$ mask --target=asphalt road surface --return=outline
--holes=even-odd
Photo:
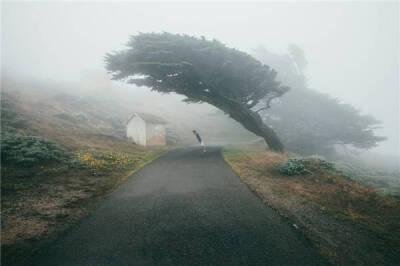
[[[234,172],[223,160],[218,147],[212,147],[205,153],[198,147],[190,147],[171,152],[143,168],[105,198],[92,213],[58,239],[55,243],[39,252],[32,260],[32,265],[323,265],[327,264],[294,228],[268,207],[253,193],[245,185]]]

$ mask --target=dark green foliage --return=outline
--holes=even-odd
[[[82,169],[87,168],[85,164],[78,158],[75,157],[77,156],[72,156],[68,159],[67,164],[68,162],[68,167],[71,168]]]
[[[307,170],[304,165],[302,160],[301,159],[293,158],[289,158],[287,161],[279,166],[279,171],[283,174],[290,176],[303,174],[307,172]]]
[[[334,164],[325,160],[317,158],[303,158],[302,161],[308,171],[313,172],[317,172],[323,170],[325,170],[336,171],[335,166]]]
[[[25,167],[29,167],[39,163],[43,163],[68,162],[71,157],[69,153],[59,145],[36,136],[26,136],[15,134],[6,133],[2,135],[1,144],[1,155],[2,163],[18,165]]]
[[[113,74],[115,79],[124,80],[137,85],[150,87],[154,90],[162,92],[176,92],[187,96],[187,102],[199,102],[204,101],[208,102],[207,97],[223,97],[233,100],[250,108],[256,105],[260,99],[266,97],[270,98],[279,96],[286,92],[287,87],[282,87],[275,79],[277,72],[268,66],[261,63],[246,53],[230,48],[215,40],[210,41],[189,36],[166,33],[159,34],[153,33],[143,33],[132,37],[128,43],[128,49],[124,51],[107,55],[107,69]]]
[[[279,170],[282,174],[290,176],[297,175],[301,175],[309,173],[317,172],[323,170],[335,170],[334,165],[334,164],[329,162],[325,160],[312,158],[289,158],[287,161],[279,166]]]
[[[215,40],[210,41],[203,38],[197,38],[185,35],[165,33],[142,33],[131,37],[127,49],[122,51],[106,55],[106,67],[116,80],[122,80],[140,86],[147,86],[158,92],[167,93],[173,92],[187,96],[185,102],[206,102],[224,111],[250,131],[264,138],[272,149],[282,151],[283,147],[273,130],[264,125],[258,114],[252,110],[262,99],[266,101],[266,106],[272,100],[283,95],[289,88],[282,85],[276,79],[277,72],[266,65],[262,64],[251,56],[243,52],[230,48]]]

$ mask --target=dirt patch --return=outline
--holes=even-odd
[[[312,243],[332,264],[345,265],[398,265],[400,261],[400,203],[394,198],[376,193],[373,189],[344,178],[339,174],[332,171],[324,170],[314,171],[310,174],[290,177],[282,175],[277,167],[292,155],[290,154],[278,154],[266,151],[243,149],[235,147],[225,149],[223,153],[226,160],[241,177],[246,184],[261,197],[264,201],[292,223],[295,228],[302,230]]]

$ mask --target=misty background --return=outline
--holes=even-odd
[[[139,88],[108,80],[104,67],[104,53],[123,48],[129,37],[139,32],[172,32],[217,39],[231,47],[251,53],[256,48],[262,46],[277,54],[286,54],[288,45],[294,43],[304,50],[308,63],[306,70],[308,86],[313,89],[330,95],[354,106],[365,114],[371,114],[382,122],[382,129],[377,130],[377,134],[389,138],[371,151],[389,155],[399,155],[399,4],[394,2],[380,3],[306,3],[257,3],[249,4],[239,3],[203,4],[163,3],[159,4],[121,3],[79,3],[75,2],[41,3],[26,2],[20,3],[2,2],[2,78],[33,80],[58,84],[59,89],[68,84],[84,94],[96,89],[95,94],[101,93],[107,97],[126,101],[126,105],[136,103],[135,110],[145,111],[150,102],[155,113],[190,121],[205,122],[218,110],[206,104],[186,104],[181,102],[182,97],[174,94],[161,95],[144,88]],[[87,85],[87,80],[99,80],[97,88]]]

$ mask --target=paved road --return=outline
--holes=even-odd
[[[32,261],[34,265],[322,265],[326,264],[301,236],[272,210],[266,207],[259,198],[250,191],[224,162],[220,154],[220,148],[212,147],[204,154],[199,147],[190,147],[171,152],[140,170],[107,197],[91,215],[85,218],[76,226],[67,232],[52,246],[41,251]]]

